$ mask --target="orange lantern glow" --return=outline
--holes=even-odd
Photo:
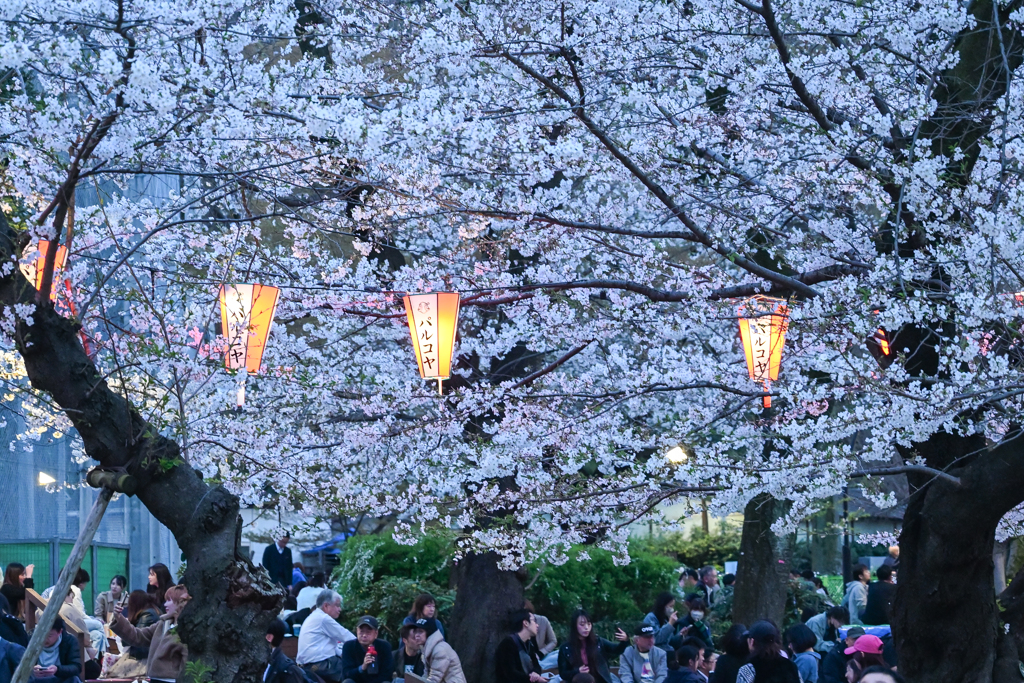
[[[428,379],[437,379],[439,394],[442,390],[442,381],[450,377],[451,365],[460,305],[460,293],[438,292],[434,293],[405,295],[403,299],[416,358],[421,378]]]
[[[887,356],[891,355],[891,350],[887,334],[884,328],[879,328],[874,335],[874,340],[883,356]]]
[[[37,291],[41,289],[46,259],[53,243],[49,240],[40,240],[37,250],[39,255],[34,259],[26,263],[22,263],[20,267],[23,274],[31,282]],[[52,283],[58,282],[58,275],[64,269],[67,258],[67,250],[66,246],[58,244],[55,259]],[[50,301],[56,301],[58,288],[51,284],[50,293]]]
[[[259,371],[277,304],[279,293],[279,288],[257,284],[234,284],[220,286],[220,299],[222,318],[222,333],[228,342],[225,360],[226,367],[235,370],[245,368],[248,374],[254,374]],[[244,375],[239,388],[237,404],[240,408],[244,403],[245,383]]]
[[[788,308],[783,300],[760,296],[745,301],[740,310],[740,334],[750,378],[761,383],[767,393],[769,382],[777,380],[780,368],[785,336],[788,324]],[[766,408],[771,406],[770,396],[764,396],[762,405]]]

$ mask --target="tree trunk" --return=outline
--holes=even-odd
[[[919,474],[908,475],[912,491],[901,534],[898,584],[892,611],[892,630],[899,656],[899,669],[911,681],[942,681],[946,683],[1000,683],[1020,680],[1015,642],[1003,632],[994,593],[993,550],[995,529],[1001,517],[1024,498],[1024,447],[1018,435],[989,450],[982,438],[964,438],[940,434],[917,446],[913,453],[924,456],[930,467],[944,468],[959,479],[960,484]]]
[[[491,552],[482,555],[471,554],[463,558],[455,567],[457,594],[447,635],[449,641],[458,654],[467,680],[476,683],[492,683],[496,680],[494,654],[499,642],[511,632],[508,618],[512,612],[524,606],[524,593],[522,580],[517,573],[498,569],[498,555]]]
[[[760,619],[770,619],[782,628],[785,610],[788,567],[781,559],[778,552],[778,539],[770,527],[778,517],[782,504],[767,494],[760,494],[749,502],[745,509],[733,602],[733,622],[749,626]]]
[[[241,523],[237,498],[222,487],[205,484],[201,474],[182,460],[178,444],[161,436],[125,399],[111,391],[83,350],[74,323],[59,316],[48,302],[34,309],[31,324],[19,320],[14,337],[34,389],[49,393],[73,423],[84,443],[86,452],[105,468],[128,472],[139,480],[137,495],[155,517],[173,533],[188,562],[184,581],[192,598],[182,614],[179,631],[189,650],[189,659],[210,673],[206,678],[217,683],[247,683],[261,679],[270,653],[264,635],[282,597],[269,578],[238,553]],[[16,267],[0,281],[0,303],[9,311],[16,304],[35,305],[33,288]],[[0,253],[8,262],[18,255],[18,237],[0,211]]]

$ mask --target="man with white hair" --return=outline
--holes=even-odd
[[[300,666],[330,682],[340,683],[342,679],[342,662],[341,655],[343,643],[356,639],[351,632],[336,621],[341,611],[341,597],[334,590],[326,589],[319,593],[316,600],[316,607],[301,625],[296,661]]]

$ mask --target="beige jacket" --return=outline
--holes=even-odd
[[[541,654],[546,655],[553,651],[557,646],[557,638],[548,618],[540,615],[534,615],[538,625],[538,633],[536,637],[537,644]]]
[[[458,655],[445,640],[440,631],[436,631],[428,637],[424,646],[423,653],[426,677],[433,683],[467,683]]]
[[[136,629],[123,615],[115,613],[111,628],[125,642],[130,645],[149,647],[149,654],[147,658],[147,673],[149,677],[167,680],[176,680],[184,669],[187,659],[187,648],[181,641],[170,618],[165,615],[153,625]]]

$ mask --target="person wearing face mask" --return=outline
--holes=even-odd
[[[588,613],[580,608],[573,613],[569,629],[569,641],[560,648],[558,655],[558,670],[562,681],[572,681],[578,673],[589,673],[597,683],[612,683],[613,679],[608,664],[608,660],[623,653],[629,645],[629,636],[621,629],[617,629],[615,636],[616,643],[597,637],[593,630],[592,621]]]
[[[689,614],[679,621],[677,625],[681,635],[700,638],[705,644],[709,646],[713,643],[710,629],[705,620],[706,610],[706,604],[702,598],[692,595],[687,602],[689,609]]]
[[[679,618],[675,608],[675,597],[669,592],[663,592],[656,597],[651,612],[646,615],[642,622],[654,628],[654,645],[667,652],[674,652],[674,647],[678,646],[680,639],[676,637],[676,625]]]

